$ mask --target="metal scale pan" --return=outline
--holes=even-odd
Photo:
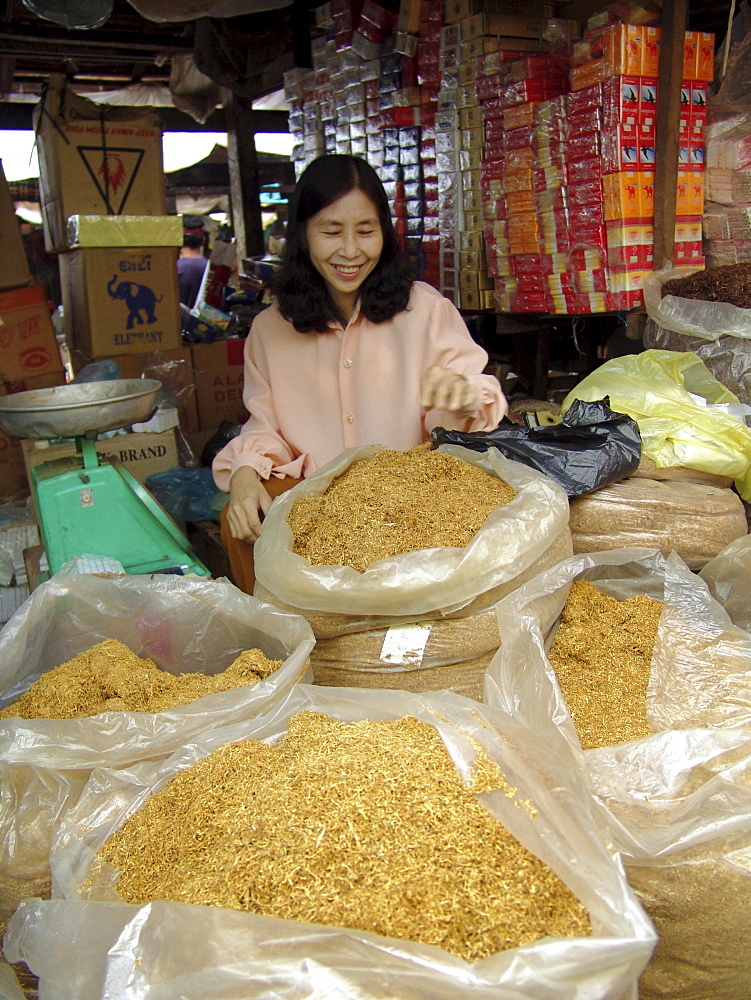
[[[30,470],[30,480],[48,564],[53,574],[74,555],[107,556],[117,559],[128,573],[185,572],[210,577],[210,571],[197,559],[184,535],[162,507],[119,460],[98,456],[95,441],[99,433],[147,421],[153,414],[162,383],[154,379],[115,380],[67,385],[18,393],[0,398],[0,426],[11,436],[36,439],[76,438],[76,455],[39,464]]]
[[[0,398],[0,426],[11,436],[22,438],[47,439],[79,437],[94,438],[101,432],[117,429],[148,420],[155,408],[161,382],[153,379],[118,379],[105,381],[65,385],[17,393]]]

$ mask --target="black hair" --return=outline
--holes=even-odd
[[[322,277],[312,264],[305,245],[306,225],[309,219],[352,190],[359,189],[371,200],[376,208],[383,236],[383,250],[376,266],[360,287],[360,312],[369,320],[376,323],[388,320],[407,307],[412,286],[412,279],[397,239],[385,190],[375,170],[362,158],[341,154],[327,154],[314,159],[301,174],[289,202],[286,235],[281,267],[274,280],[273,289],[280,312],[300,333],[324,332],[331,321],[343,321]]]
[[[205,227],[203,217],[196,215],[185,215],[183,218],[183,246],[192,249],[199,249],[203,248],[205,236]]]

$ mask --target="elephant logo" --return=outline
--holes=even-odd
[[[129,281],[122,281],[116,285],[118,275],[115,275],[107,285],[107,291],[111,298],[123,300],[127,306],[128,314],[126,329],[131,330],[135,323],[142,326],[145,322],[141,314],[145,313],[145,321],[149,325],[157,322],[155,310],[156,304],[162,301],[162,295],[158,299],[153,290],[147,286]]]

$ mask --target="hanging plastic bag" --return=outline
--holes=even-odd
[[[385,996],[462,1000],[568,1000],[635,995],[635,982],[654,946],[653,930],[626,885],[619,866],[606,851],[593,815],[595,808],[582,783],[583,774],[551,724],[534,734],[504,715],[452,694],[414,696],[400,692],[331,690],[301,684],[275,712],[249,725],[228,727],[204,734],[167,761],[118,772],[101,770],[93,777],[56,843],[51,860],[57,897],[51,901],[27,900],[12,918],[3,948],[10,961],[25,961],[40,977],[40,993],[48,983],[79,1000],[99,1000],[104,982],[129,982],[134,993],[145,996],[155,990],[189,1000],[224,995],[243,1000],[268,997],[270,987],[277,996],[331,996],[332,990],[355,1000],[381,1000]],[[438,947],[359,930],[280,919],[216,907],[159,901],[141,906],[122,904],[112,883],[113,869],[95,862],[98,849],[149,794],[162,788],[172,777],[227,743],[256,739],[275,741],[285,733],[293,716],[302,711],[321,712],[341,721],[394,720],[409,716],[436,728],[457,768],[467,781],[478,747],[502,772],[516,794],[490,790],[480,796],[483,805],[525,846],[553,868],[591,913],[592,937],[550,937],[470,963]]]
[[[641,440],[637,424],[630,416],[612,411],[607,399],[591,402],[574,400],[561,422],[555,425],[529,428],[516,425],[505,419],[496,429],[486,432],[467,433],[436,428],[432,433],[432,445],[455,444],[481,452],[495,446],[506,458],[522,463],[547,475],[561,486],[570,498],[580,496],[628,476],[638,467],[641,455]]]
[[[609,397],[611,408],[635,418],[641,435],[643,453],[659,467],[682,466],[732,478],[742,499],[751,501],[751,430],[742,421],[742,417],[725,408],[727,404],[739,405],[737,397],[715,379],[701,360],[695,354],[649,350],[639,354],[620,357],[606,362],[585,378],[566,396],[561,405],[564,415],[575,400],[595,400]]]
[[[50,838],[63,813],[74,802],[93,769],[101,766],[124,767],[142,760],[164,758],[207,728],[250,719],[272,709],[300,679],[310,678],[308,658],[315,640],[306,621],[246,596],[228,582],[176,576],[129,576],[107,579],[91,575],[56,575],[36,589],[0,633],[0,704],[6,707],[47,671],[107,639],[117,639],[138,656],[150,659],[168,673],[217,673],[227,668],[242,651],[258,647],[271,659],[284,660],[281,668],[259,683],[211,695],[165,712],[107,712],[86,718],[62,720],[8,718],[0,722],[0,875],[29,879],[46,876]]]

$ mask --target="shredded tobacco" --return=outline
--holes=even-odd
[[[351,928],[441,947],[470,962],[547,936],[581,936],[591,934],[588,912],[546,864],[527,851],[475,798],[474,792],[497,790],[514,799],[515,793],[496,766],[480,750],[469,789],[464,783],[435,728],[408,716],[396,721],[343,722],[305,710],[292,718],[287,734],[275,744],[252,741],[228,745],[177,776],[144,803],[102,847],[100,857],[120,871],[117,888],[124,901],[140,904],[156,898],[219,906],[295,920]]]
[[[24,694],[0,711],[0,719],[13,717],[63,719],[84,718],[106,711],[159,712],[190,703],[203,696],[257,683],[270,675],[280,667],[283,661],[271,661],[258,649],[247,650],[240,654],[226,670],[217,674],[189,673],[174,675],[157,667],[153,661],[139,657],[118,640],[104,640],[83,653],[43,674]]]
[[[424,548],[465,547],[492,511],[511,502],[517,493],[512,487],[481,468],[430,448],[428,443],[405,451],[383,449],[370,458],[356,462],[333,481],[321,496],[298,499],[292,506],[287,520],[294,536],[294,551],[315,565],[346,565],[362,573],[378,560]]]
[[[548,655],[583,748],[609,746],[650,735],[647,719],[646,699],[654,645],[663,604],[647,596],[639,595],[620,601],[603,593],[585,579],[574,581]]]

